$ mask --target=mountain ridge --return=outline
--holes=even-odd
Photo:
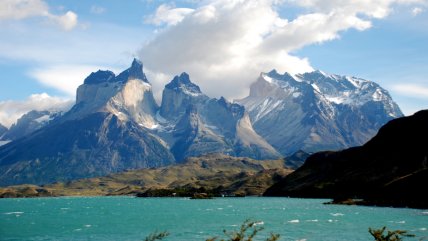
[[[348,76],[330,75],[317,71],[293,76],[287,73],[279,74],[275,69],[267,73],[261,73],[257,81],[251,85],[249,97],[235,101],[245,106],[250,115],[251,120],[256,131],[284,155],[289,155],[299,150],[307,152],[314,152],[322,150],[336,150],[362,144],[375,135],[378,129],[388,121],[397,117],[403,116],[397,104],[393,101],[388,92],[375,83],[370,81]]]

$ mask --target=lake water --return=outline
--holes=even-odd
[[[224,237],[222,230],[237,230],[242,223],[249,218],[260,223],[266,229],[260,232],[260,241],[271,232],[281,234],[281,240],[373,240],[368,232],[369,227],[379,228],[386,226],[391,229],[401,229],[408,230],[420,238],[428,236],[428,210],[383,208],[330,205],[322,205],[327,200],[313,199],[270,198],[220,198],[209,200],[193,200],[182,198],[144,198],[122,197],[62,197],[58,198],[7,199],[0,200],[0,240],[143,240],[146,236],[154,231],[168,231],[171,235],[164,240],[203,240],[215,236]]]

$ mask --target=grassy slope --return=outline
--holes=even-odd
[[[258,161],[247,158],[239,158],[222,155],[208,155],[201,157],[187,159],[185,163],[177,165],[153,169],[148,169],[134,170],[102,177],[83,179],[65,183],[58,183],[46,185],[42,187],[31,185],[27,185],[13,186],[0,189],[0,196],[8,197],[21,196],[73,196],[80,195],[84,196],[101,195],[131,195],[151,189],[185,187],[193,187],[197,188],[202,187],[209,189],[216,188],[221,185],[225,191],[232,193],[242,193],[248,195],[259,195],[263,192],[276,181],[293,171],[289,169],[285,169],[283,160],[274,160]]]

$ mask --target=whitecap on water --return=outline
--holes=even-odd
[[[422,214],[424,215],[428,215],[428,211],[423,211]]]
[[[402,221],[398,221],[394,223],[402,224],[406,223],[404,220]]]
[[[89,224],[86,225],[83,226],[87,228],[91,227],[91,225]]]
[[[338,220],[334,220],[331,219],[327,220],[327,221],[331,223],[334,222],[338,222]]]
[[[14,215],[12,214],[18,215],[22,214],[25,212],[21,212],[17,211],[19,212],[8,212],[3,214],[8,215]]]
[[[306,220],[306,222],[318,222],[320,220],[316,219],[312,219],[314,220]]]
[[[301,222],[297,219],[293,220],[288,221],[288,223],[297,223]]]
[[[260,222],[255,222],[254,225],[264,225],[264,222],[262,221],[258,221]]]
[[[344,216],[344,214],[342,213],[331,213],[329,214],[336,217],[339,216]]]
[[[426,231],[428,229],[426,228],[421,228],[418,230],[422,231]]]

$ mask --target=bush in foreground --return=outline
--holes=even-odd
[[[392,231],[386,230],[386,227],[384,227],[380,229],[375,229],[369,228],[369,232],[373,237],[375,240],[376,241],[402,241],[403,239],[403,237],[415,237],[415,235],[411,234],[410,234],[406,231],[402,230],[398,230]],[[388,231],[385,233],[383,232]]]
[[[206,239],[206,241],[252,241],[258,233],[264,229],[263,227],[257,225],[259,222],[247,219],[241,226],[238,231],[231,231],[223,230],[224,235],[228,238],[224,239],[218,239],[218,237],[214,237]],[[379,229],[375,229],[369,228],[369,233],[371,234],[375,241],[402,241],[404,237],[414,237],[416,235],[410,234],[406,231],[402,230],[397,230],[391,231],[386,229],[386,227]],[[155,232],[146,237],[143,241],[149,241],[162,240],[170,234],[167,232]],[[280,239],[280,235],[271,233],[269,237],[265,241],[276,241]]]

